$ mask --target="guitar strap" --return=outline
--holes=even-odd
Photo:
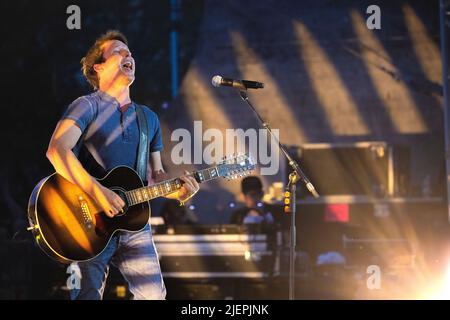
[[[141,105],[135,104],[136,108],[136,112],[140,134],[138,152],[137,158],[136,169],[139,175],[146,185],[147,183],[147,165],[149,160],[149,156],[148,129],[148,125],[147,118]]]
[[[138,153],[136,163],[136,169],[139,175],[143,181],[146,186],[147,183],[147,166],[149,158],[148,127],[147,117],[146,117],[142,106],[135,103],[139,132],[139,140]],[[83,133],[80,137],[76,145],[72,150],[75,155],[80,159],[87,158],[86,164],[88,172],[93,168],[97,168],[97,176],[102,176],[98,172],[99,169],[96,167],[100,167],[96,162],[92,157],[89,152],[83,149],[83,144],[85,136],[88,131],[89,126]],[[93,165],[97,164],[97,166]]]

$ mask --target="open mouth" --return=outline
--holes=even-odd
[[[133,71],[133,66],[132,62],[128,61],[124,63],[123,62],[122,67],[123,69],[129,71]]]

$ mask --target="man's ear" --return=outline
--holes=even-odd
[[[95,64],[94,63],[93,68],[97,73],[105,68],[103,66],[102,64]]]

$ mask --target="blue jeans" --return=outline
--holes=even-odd
[[[110,263],[117,267],[120,271],[129,285],[129,289],[133,295],[134,299],[145,300],[165,300],[166,290],[163,280],[158,257],[149,224],[144,229],[138,232],[133,232],[119,231],[113,236],[104,251],[98,256],[92,260],[78,263],[81,274],[80,289],[71,289],[70,294],[72,300],[78,299],[83,300],[98,300],[102,299]]]

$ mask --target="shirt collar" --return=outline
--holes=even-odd
[[[98,90],[97,93],[101,100],[108,103],[112,103],[116,105],[117,109],[122,113],[125,113],[131,106],[131,108],[135,106],[134,105],[132,101],[131,103],[121,107],[120,104],[117,99],[111,96],[107,93],[100,90]]]
[[[126,113],[129,108],[131,108],[132,110],[133,106],[133,102],[130,103],[125,105],[124,105],[120,107],[120,106],[118,107],[122,114]]]
[[[100,98],[102,100],[106,102],[115,103],[115,104],[119,104],[119,103],[116,98],[113,97],[108,94],[107,93],[100,90],[99,91],[98,89],[97,94]]]

